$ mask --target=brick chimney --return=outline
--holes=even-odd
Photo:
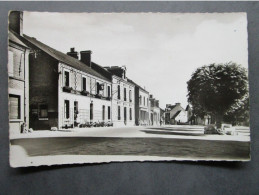
[[[70,48],[70,52],[67,52],[67,56],[68,55],[77,59],[78,59],[78,52],[75,51],[75,48]]]
[[[11,11],[9,14],[9,29],[13,30],[15,32],[20,35],[23,35],[23,12],[19,11]]]
[[[87,66],[91,67],[91,57],[92,51],[91,50],[88,50],[84,51],[80,51],[80,57],[81,55],[80,60],[80,61],[87,65]]]
[[[125,72],[125,68],[123,67],[116,66],[112,66],[110,67],[106,67],[107,70],[113,74],[124,79],[125,79],[125,75],[126,77]]]

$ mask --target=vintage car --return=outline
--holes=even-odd
[[[236,132],[236,128],[234,127],[230,124],[222,124],[221,127],[221,132],[225,133],[223,134],[232,135],[236,135],[239,133]]]

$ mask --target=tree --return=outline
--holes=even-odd
[[[202,117],[206,114],[210,114],[214,116],[216,120],[216,125],[218,129],[221,125],[225,113],[235,104],[239,102],[244,96],[248,94],[248,81],[247,70],[239,65],[235,63],[230,62],[225,64],[213,64],[199,68],[192,74],[191,79],[187,82],[188,92],[188,101],[193,107],[194,114]]]
[[[224,116],[224,121],[226,121],[228,122],[236,125],[239,124],[245,125],[249,125],[249,98],[248,94],[241,99],[239,101],[232,105],[230,109],[228,110]]]

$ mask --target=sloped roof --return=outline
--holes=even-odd
[[[129,82],[140,88],[142,90],[148,93],[150,93],[148,91],[143,88],[139,85],[137,84],[132,80],[128,78],[127,77],[128,82]]]
[[[9,30],[8,33],[8,37],[9,41],[11,41],[20,45],[24,47],[29,48],[20,38],[20,35],[11,30]]]
[[[90,67],[83,63],[79,60],[61,52],[39,41],[35,38],[24,35],[23,37],[29,42],[52,57],[61,62],[79,70],[85,72],[102,79],[105,80],[109,81],[111,80],[107,78],[103,76],[103,75],[92,69]]]
[[[171,119],[175,119],[179,114],[182,110],[180,110],[176,112],[171,118]]]

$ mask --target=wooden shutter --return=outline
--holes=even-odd
[[[12,95],[10,95],[9,98],[9,114],[10,114],[9,118],[12,119],[20,119],[20,96]]]

